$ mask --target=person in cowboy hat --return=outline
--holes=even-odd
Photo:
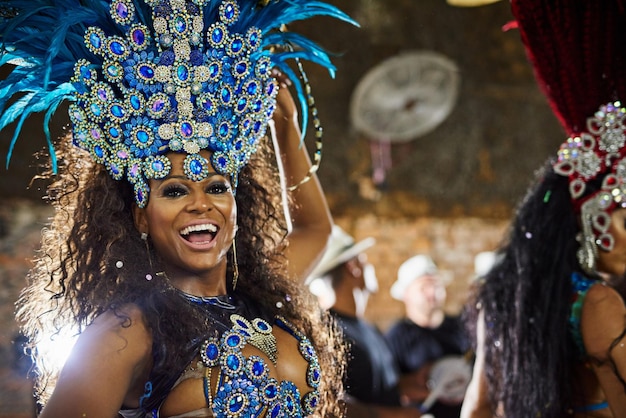
[[[427,384],[434,366],[438,360],[452,356],[460,357],[467,352],[468,343],[460,317],[448,315],[444,310],[446,295],[446,286],[451,280],[451,275],[439,270],[430,256],[419,254],[408,259],[399,267],[397,279],[390,289],[391,297],[404,303],[406,316],[392,325],[385,336],[396,358],[402,375],[401,382],[401,394],[411,402],[420,404],[426,400],[432,389]],[[458,399],[457,395],[449,397],[444,392],[428,410],[436,417],[459,417],[462,399]]]
[[[375,244],[375,240],[370,237],[357,242],[341,228],[335,225],[326,251],[320,262],[309,277],[308,283],[312,292],[319,298],[321,307],[327,308],[343,330],[345,338],[349,345],[349,352],[346,376],[346,389],[347,417],[373,416],[378,417],[420,417],[419,411],[413,407],[402,407],[398,387],[399,372],[394,357],[381,332],[364,318],[369,295],[378,291],[378,284],[374,268],[367,260],[366,251]]]

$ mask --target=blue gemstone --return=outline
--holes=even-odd
[[[320,370],[316,368],[313,371],[313,379],[314,381],[318,381],[320,378]]]
[[[220,68],[219,64],[215,63],[213,63],[209,65],[209,74],[211,78],[215,78],[219,75],[220,69]]]
[[[232,20],[235,15],[235,10],[232,4],[229,4],[225,7],[224,12],[224,16],[226,20]]]
[[[110,49],[113,54],[120,56],[124,54],[126,50],[123,44],[117,41],[113,41],[110,45]]]
[[[179,65],[177,69],[177,74],[178,78],[182,81],[186,81],[187,80],[189,76],[189,72],[186,66],[184,65]]]
[[[215,28],[212,33],[211,36],[212,41],[215,43],[221,43],[224,37],[224,34],[221,28]]]
[[[96,116],[98,116],[101,114],[101,110],[99,106],[95,104],[91,104],[90,109],[92,113]]]
[[[257,121],[255,121],[253,127],[254,132],[257,133],[258,133],[261,128],[261,122]]]
[[[109,135],[113,138],[119,138],[120,134],[120,131],[115,127],[110,127],[109,130]]]
[[[141,102],[140,98],[136,95],[132,95],[130,99],[130,103],[133,108],[133,109],[138,110],[141,108]]]
[[[149,141],[150,137],[148,133],[144,130],[139,130],[138,132],[137,130],[136,137],[137,139],[140,143],[145,144]]]
[[[197,175],[201,174],[203,169],[203,165],[198,159],[194,159],[190,162],[189,166],[190,170],[191,170],[192,174]]]
[[[310,398],[309,402],[309,406],[312,408],[316,408],[318,403],[318,399],[317,396],[314,396]]]
[[[241,340],[240,337],[239,337],[235,335],[232,335],[227,338],[227,344],[231,347],[235,347],[239,344]]]
[[[117,105],[113,105],[110,110],[111,114],[116,117],[120,118],[124,116],[125,114],[124,110],[121,106]]]
[[[128,173],[131,178],[136,178],[139,172],[139,168],[137,164],[133,164],[131,168],[129,169]]]
[[[244,404],[244,399],[242,395],[238,394],[230,398],[228,407],[231,413],[233,413],[233,414],[238,412],[243,408]]]
[[[104,155],[104,151],[102,147],[98,145],[96,145],[93,149],[95,154],[98,158],[102,158]]]
[[[260,63],[258,68],[261,75],[263,75],[267,73],[269,69],[268,63],[266,62],[262,62]]]
[[[255,95],[258,89],[258,84],[255,82],[251,82],[247,87],[247,89],[246,90],[249,95]]]
[[[97,94],[100,100],[106,101],[108,97],[107,98],[107,94],[106,90],[102,89],[98,89]]]
[[[163,169],[164,171],[164,165],[162,161],[156,160],[151,164],[151,166],[152,170],[156,172],[161,172]],[[208,352],[208,349],[207,350]]]
[[[231,50],[236,53],[237,53],[241,50],[243,46],[243,42],[239,39],[235,39],[231,44]]]
[[[252,371],[255,376],[261,376],[265,370],[263,366],[263,363],[259,361],[255,361],[252,366]]]
[[[82,66],[81,65],[80,70],[81,77],[88,80],[91,79],[91,73],[90,69],[86,66]]]
[[[92,46],[96,49],[97,49],[101,48],[102,44],[102,41],[99,35],[98,35],[94,33],[90,34],[89,40]]]
[[[229,126],[227,122],[223,122],[219,127],[219,135],[223,137],[225,137],[228,135],[229,131]]]
[[[185,137],[191,137],[193,134],[193,129],[192,125],[188,122],[183,122],[185,123],[182,123],[180,128],[181,134]]]
[[[250,35],[249,39],[250,44],[252,47],[256,47],[258,43],[259,39],[258,33],[255,32]]]
[[[136,194],[137,202],[139,203],[143,203],[145,199],[145,198],[144,194],[143,189],[138,189]]]
[[[109,168],[110,166],[110,171],[115,175],[116,175],[120,174],[120,170],[117,164],[113,163],[110,163]]]
[[[158,100],[155,100],[152,106],[152,110],[155,112],[159,112],[163,110],[165,106],[165,101],[161,99],[156,99]]]
[[[295,408],[293,396],[289,395],[286,398],[286,406],[289,411],[293,412],[294,408]]]
[[[236,141],[235,145],[235,149],[236,151],[240,151],[243,147],[243,143],[240,139],[239,141]],[[259,323],[259,328],[261,328],[260,324]]]
[[[244,110],[247,104],[247,99],[243,98],[240,98],[237,103],[237,110],[241,112],[242,111]]]
[[[107,72],[109,75],[109,76],[114,78],[118,76],[119,74],[119,68],[115,65],[109,65],[107,68]]]
[[[186,31],[187,25],[184,18],[183,17],[179,17],[177,18],[176,18],[174,27],[177,32],[182,33]]]
[[[276,385],[272,384],[270,384],[265,387],[265,396],[270,399],[271,399],[277,396],[278,392]]]
[[[145,38],[146,36],[143,30],[139,29],[137,29],[132,32],[132,38],[136,45],[143,45],[145,42]]]
[[[127,6],[121,2],[117,4],[116,9],[117,14],[120,18],[125,19],[129,16],[127,15],[129,15]]]
[[[84,120],[83,115],[81,111],[80,111],[77,110],[72,113],[73,118],[78,122],[82,122]]]
[[[154,77],[154,71],[150,66],[146,65],[142,65],[139,69],[139,74],[145,78],[148,79],[150,79]]]
[[[206,349],[206,353],[207,357],[211,360],[214,360],[218,358],[219,352],[217,345],[213,343],[212,343],[208,345]]]
[[[232,370],[236,370],[240,368],[240,363],[239,359],[236,355],[232,355],[232,354],[227,356],[226,363],[228,367]]]
[[[268,83],[267,90],[268,95],[270,95],[274,92],[275,88],[275,84],[273,83]]]
[[[281,410],[281,406],[280,404],[276,404],[273,408],[271,412],[271,418],[276,418],[280,416]]]
[[[262,102],[261,100],[257,100],[254,104],[253,108],[255,112],[259,112],[262,108]]]
[[[231,99],[232,96],[230,91],[228,88],[224,87],[221,92],[221,97],[224,103],[229,103]]]
[[[227,167],[228,161],[225,156],[220,156],[218,159],[218,165],[223,168]]]
[[[238,73],[236,74],[242,75],[246,73],[247,71],[247,64],[243,62],[241,62],[236,65],[235,70]]]

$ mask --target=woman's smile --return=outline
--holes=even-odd
[[[169,275],[179,272],[184,275],[191,273],[203,275],[219,267],[218,271],[225,271],[226,257],[235,236],[237,210],[230,183],[225,177],[210,169],[206,177],[198,181],[190,179],[185,175],[183,166],[186,154],[170,153],[168,157],[172,165],[170,174],[163,179],[150,181],[151,195],[146,209],[136,209],[136,222],[139,230],[148,234]],[[201,154],[206,160],[206,165],[210,160],[210,153],[202,150]]]

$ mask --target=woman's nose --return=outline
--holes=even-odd
[[[208,194],[203,191],[201,192],[195,192],[191,194],[191,200],[189,210],[199,212],[204,212],[212,209],[212,203]]]

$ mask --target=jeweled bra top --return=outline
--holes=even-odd
[[[177,384],[190,377],[203,378],[203,387],[207,408],[200,411],[189,411],[182,416],[248,417],[305,417],[314,413],[319,403],[319,395],[318,388],[321,376],[321,371],[316,353],[309,339],[299,331],[283,317],[265,318],[251,311],[248,304],[229,296],[211,297],[199,297],[181,293],[181,295],[192,303],[200,306],[209,313],[218,331],[216,335],[205,340],[202,344],[196,359],[180,377]],[[277,326],[291,335],[298,341],[299,352],[307,362],[306,381],[311,390],[302,396],[297,386],[289,380],[280,381],[270,375],[270,365],[261,356],[251,355],[246,357],[243,353],[243,348],[247,345],[251,345],[263,352],[272,363],[276,364],[278,354],[272,326]],[[119,413],[126,418],[144,417],[143,413],[137,410],[124,410]],[[217,386],[211,390],[211,371],[218,375]],[[157,408],[146,416],[156,418],[162,416]]]

